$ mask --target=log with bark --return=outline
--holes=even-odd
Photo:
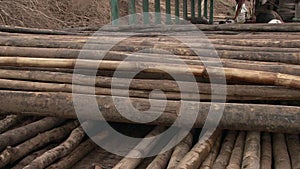
[[[219,127],[226,129],[235,129],[248,130],[285,132],[298,134],[300,129],[298,121],[300,121],[299,111],[299,107],[292,106],[272,105],[250,104],[246,104],[226,103],[223,115],[219,124]],[[72,94],[64,93],[46,93],[10,91],[0,91],[0,99],[4,102],[0,102],[0,113],[4,111],[8,111],[15,114],[20,114],[44,116],[53,116],[65,118],[77,118],[74,108]],[[128,100],[127,98],[115,97],[118,102],[113,102],[111,96],[95,96],[102,114],[107,121],[129,123],[133,122],[120,115],[118,110],[115,108],[114,104],[124,105],[123,106],[125,112],[129,111],[126,107]],[[164,108],[164,113],[156,120],[150,123],[151,124],[167,126],[173,124],[179,112],[178,107],[182,104],[178,101],[167,101],[167,106]],[[202,127],[210,109],[211,103],[207,102],[203,102],[199,103],[190,101],[191,102],[186,102],[190,108],[195,108],[200,106],[197,119],[191,119],[184,122],[188,124],[195,121],[194,127]],[[148,110],[149,106],[149,99],[130,98],[130,101],[137,110]],[[82,118],[94,120],[104,120],[95,113],[86,111]],[[163,110],[161,107],[153,107],[153,113],[143,114],[143,119],[152,118],[157,115],[156,112]],[[214,103],[213,110],[218,110],[223,105],[220,103]],[[91,95],[76,95],[88,100],[95,97]],[[159,105],[164,106],[160,100],[151,100],[157,102]],[[271,117],[278,117],[275,119]],[[81,106],[87,106],[86,104]]]
[[[206,132],[193,147],[190,152],[187,153],[183,159],[179,162],[178,166],[175,167],[175,169],[190,169],[199,168],[201,164],[209,154],[212,149],[213,145],[215,144],[216,140],[220,135],[221,134],[221,130],[217,129],[208,129]]]
[[[179,163],[184,156],[188,153],[191,148],[193,140],[193,136],[192,133],[189,132],[187,136],[176,146],[175,146],[170,158],[167,168],[168,169],[175,169],[175,168]]]
[[[5,146],[14,145],[15,145],[35,136],[40,133],[62,124],[65,120],[63,119],[58,118],[54,117],[46,117],[42,119],[33,123],[28,124],[28,125],[17,128],[6,132],[1,134],[0,137],[0,151],[1,151],[7,147]]]
[[[237,138],[233,149],[232,152],[229,162],[226,168],[227,169],[237,169],[241,168],[242,160],[244,149],[246,133],[242,131],[240,131]]]
[[[292,168],[300,168],[300,140],[298,135],[286,135],[286,140],[288,148],[291,161],[291,164]]]
[[[11,168],[14,169],[22,169],[30,163],[35,159],[50,149],[51,149],[57,145],[54,144],[49,144],[51,145],[44,147],[46,148],[42,148],[41,150],[36,151],[29,155],[28,155],[15,165]]]
[[[213,168],[224,169],[225,169],[229,162],[230,158],[231,157],[234,146],[236,139],[238,133],[235,131],[229,131],[226,135],[223,142],[221,149],[218,156],[215,161],[213,165]]]
[[[204,160],[199,169],[212,169],[215,159],[216,161],[217,156],[218,156],[222,141],[222,135],[220,135],[217,139],[210,153],[205,160]]]
[[[283,134],[273,134],[272,137],[273,149],[274,163],[274,168],[277,169],[291,169],[291,164],[288,149],[286,144],[285,135]]]
[[[0,120],[0,134],[6,131],[15,125],[23,119],[25,117],[18,115],[9,115],[4,118],[5,119]]]
[[[0,86],[3,88],[19,90],[51,91],[52,92],[56,91],[71,92],[72,90],[72,79],[74,86],[81,85],[77,88],[90,89],[83,86],[91,86],[91,82],[94,78],[90,76],[75,74],[73,79],[73,75],[68,73],[51,72],[41,71],[31,71],[9,70],[0,70]],[[220,84],[215,84],[215,88],[226,88],[228,97],[240,96],[240,98],[253,98],[251,99],[259,98],[268,100],[267,97],[280,100],[298,100],[300,97],[300,91],[295,89],[288,89],[283,87],[251,85],[228,85],[224,86]],[[175,81],[169,80],[161,80],[139,79],[131,79],[130,89],[135,90],[151,91],[158,88],[165,92],[180,92],[184,95],[190,93],[190,94],[195,93],[195,90],[189,87],[194,84],[191,82],[187,82],[181,81],[180,84],[183,87],[180,89]],[[98,76],[95,79],[95,86],[98,87],[111,89],[112,77]],[[205,83],[196,83],[199,89],[199,93],[211,95],[211,84]],[[114,83],[114,89],[127,89],[125,83]],[[126,78],[118,78],[117,81],[126,81]],[[216,96],[225,94],[215,91]],[[102,94],[110,93],[111,92],[102,90]]]
[[[97,147],[97,146],[91,139],[87,139],[74,149],[71,153],[66,156],[62,158],[56,163],[53,164],[46,168],[49,169],[65,169],[70,168],[76,164],[77,162],[83,158],[89,153]],[[102,131],[94,136],[93,137],[94,140],[100,141],[104,139],[108,136],[108,133],[106,131]]]
[[[261,150],[260,139],[261,141],[261,133],[257,132],[247,132],[247,136],[246,137],[244,151],[242,164],[242,168],[247,169],[256,169],[260,168]]]
[[[29,154],[33,151],[37,150],[43,147],[52,142],[59,141],[60,141],[66,137],[71,131],[79,125],[79,123],[75,121],[76,122],[70,122],[64,125],[45,132],[38,135],[14,147],[8,146],[0,155],[0,168],[1,168],[9,164],[13,164],[13,163]]]
[[[262,133],[261,142],[261,162],[260,164],[261,168],[270,169],[272,168],[272,147],[271,134],[269,133]]]
[[[84,131],[82,127],[77,127],[79,128],[74,129],[71,133],[67,140],[66,139],[63,143],[56,147],[46,152],[31,162],[31,163],[24,167],[24,169],[41,169],[45,168],[51,164],[58,159],[59,159],[67,155],[80,144],[85,135]]]
[[[151,150],[157,143],[159,140],[159,138],[155,137],[154,138],[146,141],[144,140],[133,148],[128,154],[126,157],[125,157],[112,168],[115,169],[124,169],[122,168],[132,169],[136,168],[140,163],[142,161],[143,157],[147,156],[147,155]],[[146,137],[152,137],[157,135],[158,134],[159,134],[165,130],[167,129],[165,127],[157,126],[148,134],[147,135]],[[134,157],[136,158],[131,158]]]

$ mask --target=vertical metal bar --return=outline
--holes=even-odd
[[[195,17],[195,0],[191,0],[191,18],[194,19]]]
[[[166,0],[166,22],[167,24],[171,24],[171,4],[170,0]]]
[[[156,24],[160,24],[161,22],[161,11],[160,0],[155,0],[155,16]]]
[[[111,10],[111,16],[112,24],[114,25],[118,25],[119,11],[118,4],[118,0],[110,0]]]
[[[143,16],[144,24],[149,24],[149,1],[147,0],[143,0]]]
[[[179,21],[179,0],[175,0],[175,10],[176,22],[178,25]]]
[[[183,0],[183,17],[186,21],[188,17],[188,15],[187,10],[188,12],[187,0]]]
[[[198,0],[198,18],[199,20],[202,16],[202,0]]]
[[[210,19],[209,20],[210,24],[213,24],[214,18],[214,0],[210,0]]]
[[[208,0],[204,0],[204,17],[207,18],[208,18]]]
[[[130,0],[129,3],[129,13],[131,16],[129,18],[129,24],[135,24],[136,22],[136,11],[135,0]]]

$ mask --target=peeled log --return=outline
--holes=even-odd
[[[224,129],[230,129],[266,131],[293,133],[296,134],[300,133],[300,108],[291,106],[271,105],[245,104],[226,103],[224,112],[221,120],[219,126]],[[67,118],[77,118],[74,108],[72,94],[68,93],[49,93],[9,91],[1,91],[0,94],[0,112],[10,112],[16,114],[29,114],[41,116],[53,116]],[[118,122],[131,123],[133,122],[120,115],[117,109],[116,109],[110,96],[96,96],[99,107],[103,115],[107,121]],[[156,120],[150,123],[151,124],[168,126],[173,124],[179,112],[180,101],[168,101],[163,114]],[[206,119],[208,113],[210,109],[211,103],[203,102],[202,103],[189,101],[186,103],[189,108],[195,108],[200,106],[198,116],[194,125],[194,127],[202,127]],[[138,110],[144,110],[149,108],[149,99],[143,99],[131,98],[130,101]],[[88,111],[87,110],[82,118],[93,120],[104,120],[92,111]],[[117,104],[123,105],[125,109],[127,104],[126,105],[127,98],[122,98],[120,97]],[[86,95],[76,95],[87,101],[94,98],[94,96]],[[221,105],[220,103],[214,103],[211,110],[218,110]],[[151,112],[142,117],[144,118],[148,118],[158,114],[156,114]],[[85,102],[82,108],[86,107],[86,110],[91,109]],[[189,123],[196,119],[191,119],[184,122]],[[158,111],[162,109],[158,107],[152,109]],[[161,105],[159,100],[152,100],[157,101],[158,105]],[[130,111],[128,110],[124,109],[124,111]]]
[[[105,70],[114,70],[118,69],[120,71],[131,71],[142,70],[142,72],[151,73],[163,73],[166,71],[169,73],[180,75],[193,75],[197,77],[207,77],[205,78],[213,77],[224,78],[225,75],[227,81],[236,80],[243,82],[273,85],[300,89],[300,77],[293,75],[270,72],[250,70],[241,69],[233,68],[223,68],[207,67],[195,65],[189,65],[187,69],[179,64],[169,64],[149,62],[144,63],[140,62],[126,62],[114,61],[109,61],[103,60],[99,63],[89,60],[63,59],[55,59],[35,58],[13,57],[0,57],[0,66],[32,67],[55,68],[66,68],[73,69],[76,64],[76,68],[86,69]]]
[[[53,83],[57,83],[54,89],[47,89],[50,90],[58,90],[63,91],[62,89],[70,92],[70,87],[69,87],[72,83],[73,74],[57,72],[37,71],[11,70],[6,70],[0,69],[1,84],[8,86],[13,86],[11,87],[17,89],[24,88],[22,89],[34,88],[34,83],[37,87],[36,90],[46,90],[44,82],[52,82],[45,85],[48,85]],[[268,97],[268,96],[280,99],[286,98],[293,99],[297,100],[300,96],[300,91],[295,89],[288,89],[283,87],[273,86],[244,85],[230,85],[222,86],[224,85],[215,84],[215,88],[227,88],[227,96],[245,96],[254,98],[257,97]],[[194,84],[191,82],[181,82],[181,86],[183,87],[182,92],[179,88],[178,85],[175,81],[169,80],[162,80],[140,79],[131,79],[130,89],[143,90],[154,90],[158,88],[163,91],[168,92],[195,93],[195,89],[188,87]],[[90,76],[76,74],[74,77],[74,85],[79,85],[91,87],[91,82],[94,78]],[[111,88],[112,78],[103,76],[97,76],[95,79],[95,86],[105,88]],[[199,93],[206,94],[211,94],[211,84],[207,83],[196,83],[199,89]],[[126,85],[119,83],[113,86],[118,89],[127,89]],[[220,93],[216,91],[215,94],[219,95],[223,95],[225,93]],[[118,80],[122,81],[127,79],[118,78]],[[53,87],[51,84],[48,88]],[[30,81],[26,82],[23,81]],[[59,83],[66,83],[62,84]]]

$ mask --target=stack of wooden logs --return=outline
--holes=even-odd
[[[187,36],[186,30],[179,26],[174,30],[183,33],[178,36],[189,40],[189,46],[171,37],[162,35],[159,31],[150,33],[148,28],[138,29],[139,35],[127,38],[128,33],[112,29],[90,37],[91,30],[80,32],[70,32],[22,28],[0,27],[0,168],[98,168],[171,168],[185,169],[210,168],[300,168],[300,148],[299,138],[300,130],[300,24],[288,24],[277,26],[273,25],[211,26],[200,26],[208,37],[207,41]],[[178,118],[180,106],[183,100],[192,109],[200,108],[193,128],[187,137],[171,150],[151,158],[142,159],[123,158],[109,153],[100,148],[87,136],[77,120],[73,102],[73,93],[88,97],[95,97],[101,112],[107,121],[112,122],[116,129],[120,129],[127,134],[141,138],[156,135],[162,132]],[[163,115],[146,125],[125,123],[134,123],[120,114],[114,105],[111,88],[113,80],[127,80],[129,74],[141,68],[145,69],[131,80],[129,92],[125,83],[114,84],[114,95],[120,105],[126,105],[128,92],[132,105],[137,109],[143,111],[148,110],[152,101],[163,104],[166,96],[167,102]],[[227,102],[218,129],[207,131],[211,136],[204,135],[205,141],[199,139],[199,130],[204,124],[211,106],[212,92],[215,100],[213,110],[222,106],[222,101]],[[220,69],[225,72],[226,83],[214,83],[214,87],[227,89],[225,101],[223,92],[217,93],[211,89],[210,76],[220,76]],[[114,142],[120,142],[109,137],[110,133],[101,130],[92,138]],[[210,43],[214,45],[223,66],[218,64]],[[179,77],[180,85],[184,86],[183,90],[173,78],[165,72],[174,74]],[[159,143],[154,142],[139,153],[146,153]],[[84,118],[88,120],[97,120],[94,115],[87,112]],[[150,113],[160,113],[161,107],[154,107]],[[97,61],[99,54],[106,54],[100,64]],[[123,74],[114,77],[114,73],[117,68],[121,70]],[[197,83],[187,80],[192,74]],[[162,90],[164,94],[150,92],[157,89]],[[91,76],[95,67],[97,68],[96,77]],[[188,69],[178,63],[183,60]],[[78,56],[83,53],[85,57],[78,60]],[[199,90],[189,87],[197,85]],[[201,52],[201,59],[195,54]],[[129,57],[134,60],[122,61]],[[130,153],[138,153],[134,148]],[[74,70],[75,66],[82,71]]]
[[[214,88],[227,88],[225,111],[219,125],[221,129],[235,129],[273,132],[300,133],[300,109],[298,102],[300,98],[300,41],[299,24],[277,26],[269,25],[247,26],[235,27],[230,25],[221,27],[211,26],[202,27],[207,33],[208,41],[198,39],[194,37],[189,37],[179,25],[176,30],[182,33],[176,36],[190,40],[190,47],[171,37],[162,35],[158,32],[149,34],[148,29],[141,29],[139,36],[127,37],[128,33],[124,32],[108,31],[91,37],[84,33],[74,33],[59,31],[1,27],[0,50],[0,111],[2,115],[8,113],[69,118],[77,118],[73,105],[72,92],[92,97],[94,90],[100,109],[107,121],[131,123],[133,122],[121,116],[113,104],[111,93],[111,84],[114,71],[118,68],[125,73],[121,77],[113,77],[119,80],[126,79],[126,73],[146,68],[131,81],[129,93],[132,104],[139,110],[147,110],[149,106],[149,95],[153,89],[161,89],[166,95],[156,94],[151,95],[151,99],[159,102],[166,96],[168,100],[164,113],[156,120],[150,124],[155,125],[170,126],[177,118],[181,100],[185,100],[192,107],[197,107],[201,101],[199,115],[194,126],[202,127],[206,119],[210,105],[212,93],[208,75],[218,76],[220,70],[224,70],[227,84],[214,84]],[[128,91],[124,83],[114,84],[116,92],[114,93],[119,99],[121,105],[125,103]],[[182,77],[181,84],[185,86],[183,92],[178,86],[177,82],[165,72],[171,73]],[[208,42],[211,42],[216,50],[224,68],[218,65]],[[188,81],[183,77],[192,75],[196,78],[199,92],[190,86],[196,83]],[[96,67],[98,71],[96,78],[90,75],[91,69]],[[97,60],[99,55],[105,52],[105,56],[98,66]],[[214,93],[214,97],[221,100],[225,93]],[[189,70],[176,63],[179,59],[188,66]],[[75,65],[83,71],[77,72],[73,75]],[[194,54],[200,51],[204,61]],[[85,58],[77,59],[80,52],[84,53]],[[244,29],[257,33],[240,33]],[[95,119],[92,115],[86,114],[86,119]],[[134,60],[121,62],[129,56]],[[107,52],[107,48],[112,46],[115,42],[119,42]],[[95,90],[90,82],[95,80]],[[76,77],[76,84],[72,83],[73,77]],[[80,90],[72,90],[76,85]],[[211,30],[220,32],[213,34]],[[167,54],[160,50],[171,52]]]
[[[141,169],[145,168],[154,169],[199,169],[222,168],[233,169],[246,168],[283,169],[300,168],[300,142],[299,135],[291,134],[270,133],[250,131],[208,130],[211,136],[204,135],[202,138],[208,137],[202,140],[198,139],[200,129],[194,129],[178,144],[173,148],[156,156],[147,158],[124,158],[107,152],[99,147],[89,138],[88,139],[78,121],[74,120],[65,120],[54,117],[28,117],[17,115],[10,115],[0,118],[0,168],[27,169],[40,169],[44,168],[51,169],[85,168],[90,169],[110,168],[119,169],[123,168],[130,169]],[[156,135],[164,131],[167,128],[161,126],[155,127],[140,125],[113,124],[116,130],[121,130],[129,135],[137,137],[148,137]],[[92,135],[93,139],[119,143],[120,141],[111,138],[108,132],[99,130],[99,132]],[[143,145],[146,149],[133,149],[128,153],[148,153],[153,147],[158,145],[159,141],[147,145]]]

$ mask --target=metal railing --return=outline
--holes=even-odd
[[[214,0],[210,0],[210,4],[208,5],[208,0],[198,0],[197,5],[197,12],[198,14],[196,19],[196,5],[195,0],[189,0],[191,1],[190,6],[190,12],[189,12],[188,4],[188,0],[174,0],[175,2],[175,9],[174,13],[176,17],[175,22],[176,24],[180,23],[179,17],[180,18],[184,18],[182,19],[188,20],[188,14],[190,13],[190,16],[192,20],[199,19],[203,17],[209,19],[209,23],[213,24],[214,11],[213,13],[214,7]],[[118,0],[110,0],[111,8],[111,16],[113,26],[118,24],[119,13],[119,9]],[[149,24],[150,20],[149,11],[149,0],[142,0],[143,16],[144,24]],[[161,0],[155,0],[155,7],[154,11],[156,12],[155,21],[157,24],[161,23]],[[167,24],[171,24],[172,19],[171,16],[172,12],[171,7],[171,0],[165,0],[166,14],[167,14],[165,19]],[[128,10],[129,14],[134,14],[136,13],[136,0],[129,0]],[[136,19],[137,18],[133,15],[133,16],[129,18],[129,23],[131,24],[135,23]],[[182,10],[182,12],[183,16],[180,16],[180,10]],[[180,3],[184,3],[182,5],[182,9],[179,8],[181,7]],[[208,7],[209,5],[209,16],[208,13]]]

